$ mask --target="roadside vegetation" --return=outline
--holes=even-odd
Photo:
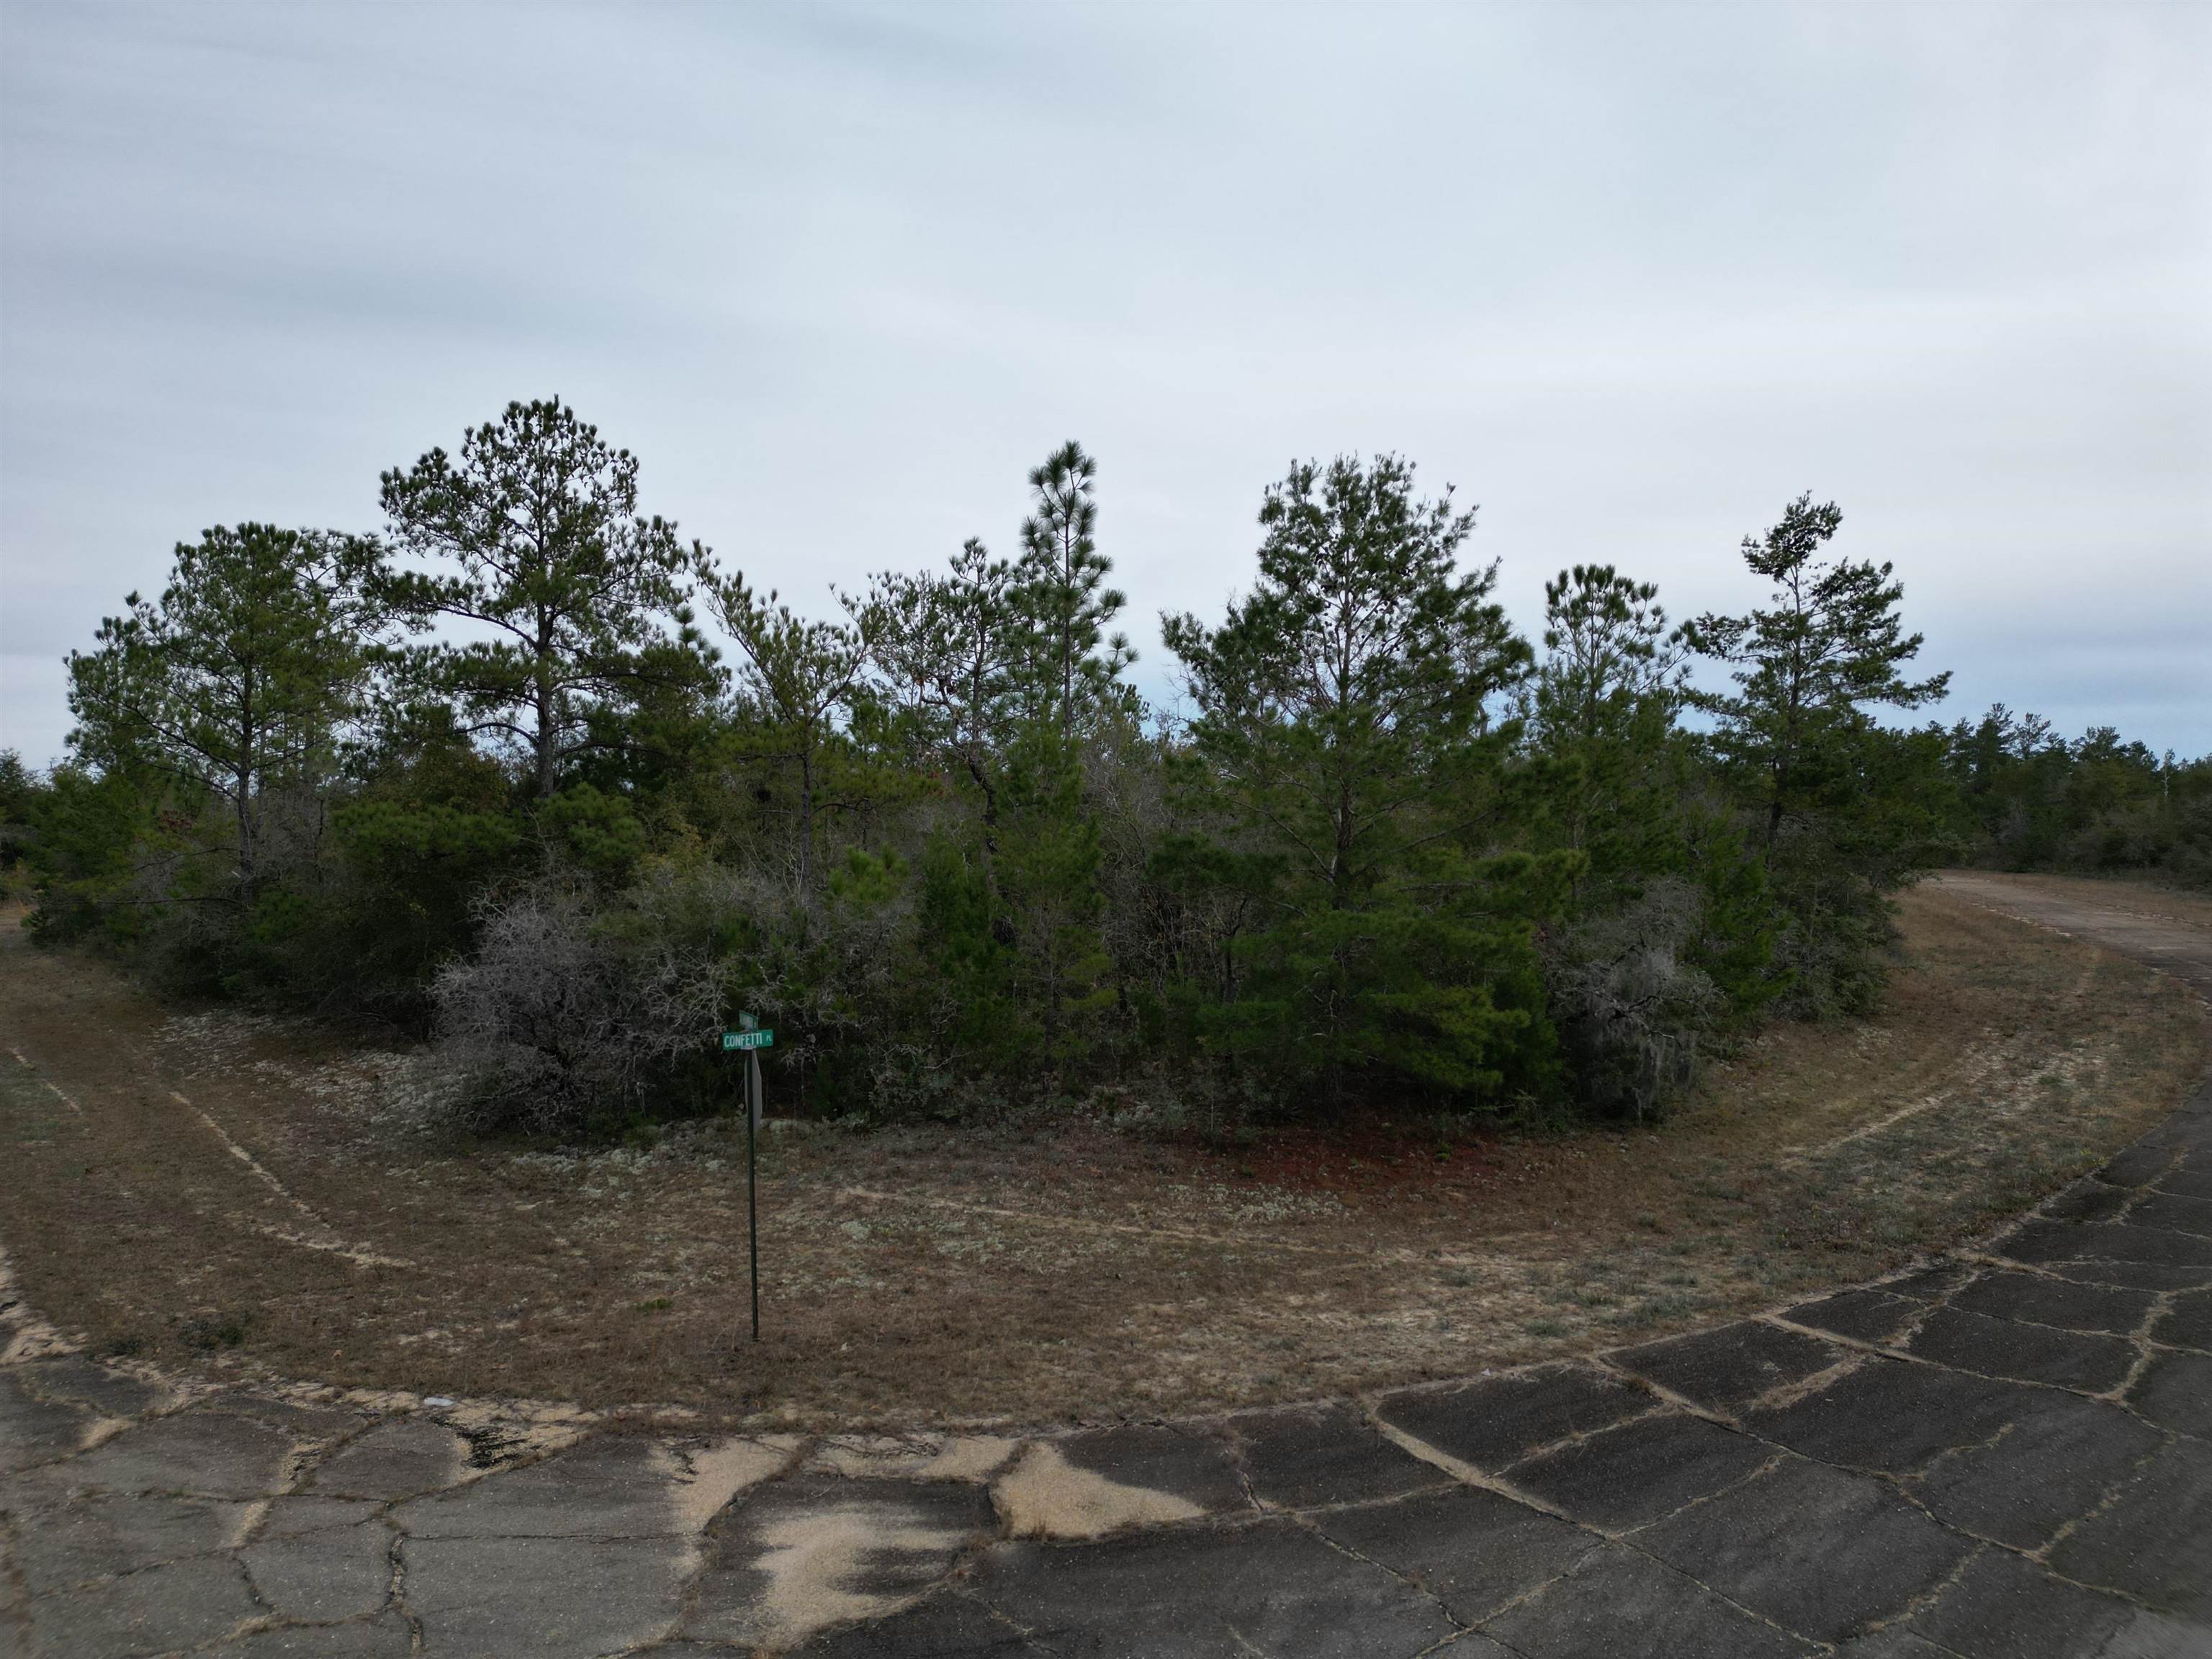
[[[458,1137],[420,1086],[427,1055],[417,1045],[366,1046],[322,1022],[222,1006],[182,1012],[86,953],[46,951],[0,931],[0,1202],[21,1296],[98,1351],[186,1373],[319,1380],[347,1387],[693,1409],[717,1420],[826,1429],[1112,1418],[1343,1393],[1627,1342],[1835,1289],[1972,1235],[2129,1143],[2203,1074],[2207,1025],[2185,986],[2150,969],[1924,885],[1900,899],[1901,945],[1882,1011],[1863,1020],[1771,1023],[1713,1064],[1664,1119],[1547,1136],[1504,1132],[1486,1119],[1401,1107],[1207,1135],[1161,1125],[1136,1093],[975,1113],[954,1134],[935,1121],[771,1121],[761,1146],[763,1340],[747,1340],[745,1145],[741,1120],[696,1118],[625,1143],[554,1146],[512,1136]],[[2062,878],[2020,877],[2026,897]]]
[[[2036,714],[2016,714],[2000,703],[1978,721],[1960,721],[1949,730],[1948,769],[1957,788],[1962,862],[2004,870],[2142,876],[2212,893],[2212,756],[2191,761],[2152,751],[2108,726],[2093,727],[2078,739],[2066,740]]]
[[[1316,1110],[1527,1126],[1650,1121],[1772,1018],[1875,1012],[1893,967],[1893,895],[1929,865],[1959,856],[2203,866],[2206,766],[2152,761],[2103,736],[2068,746],[1998,712],[1975,729],[1895,723],[1942,696],[1945,675],[1921,674],[1892,568],[1838,552],[1838,509],[1802,496],[1743,545],[1747,607],[1674,623],[1651,586],[1607,564],[1559,572],[1538,641],[1519,637],[1492,597],[1496,568],[1470,559],[1476,516],[1394,456],[1299,464],[1260,496],[1255,567],[1224,615],[1163,619],[1185,693],[1173,710],[1146,708],[1133,690],[1091,458],[1069,443],[1030,473],[1031,509],[1003,557],[974,539],[934,569],[887,571],[810,615],[645,510],[638,461],[555,401],[524,404],[384,476],[375,534],[239,524],[184,544],[158,596],[132,595],[70,661],[71,754],[48,775],[0,768],[0,830],[38,940],[100,946],[169,992],[274,1012],[310,1012],[435,1040],[446,1112],[465,1129],[649,1141],[659,1125],[726,1109],[731,1085],[712,1035],[745,1010],[780,1032],[768,1061],[774,1098],[818,1117],[927,1125],[1024,1107],[1080,1115],[1109,1098],[1158,1126],[1223,1133]]]

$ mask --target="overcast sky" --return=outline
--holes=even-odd
[[[1213,612],[1250,574],[1260,492],[1296,457],[1396,449],[1482,511],[1469,555],[1503,560],[1503,593],[1525,627],[1560,565],[1602,558],[1657,581],[1675,615],[1757,600],[1735,547],[1806,489],[1843,506],[1842,551],[1896,562],[1929,665],[1957,671],[1948,719],[2002,701],[2195,754],[2212,746],[2212,7],[2172,6],[873,8],[40,5],[9,3],[0,29],[0,744],[48,761],[68,730],[61,660],[132,587],[159,588],[175,541],[240,519],[375,529],[377,477],[521,398],[558,395],[641,459],[646,504],[808,609],[868,570],[940,561],[970,534],[1012,553],[1030,465],[1070,436],[1097,456],[1103,549],[1116,562],[1148,694],[1169,690],[1155,621],[1162,607]]]

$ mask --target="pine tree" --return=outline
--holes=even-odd
[[[745,585],[741,572],[708,579],[709,600],[741,653],[738,685],[763,733],[760,747],[769,758],[789,765],[797,774],[798,883],[802,904],[812,903],[817,795],[871,654],[877,613],[864,605],[844,623],[805,622],[772,592],[763,599]]]
[[[1135,658],[1125,635],[1104,631],[1126,604],[1125,595],[1103,585],[1112,566],[1096,546],[1095,463],[1072,441],[1029,474],[1034,508],[1022,527],[1023,552],[1014,574],[1012,598],[1025,635],[1016,689],[1024,718],[1055,725],[1063,736],[1072,736],[1098,714],[1119,711],[1127,695],[1118,677]]]
[[[1872,711],[1916,708],[1944,695],[1948,672],[1914,681],[1903,672],[1924,642],[1901,623],[1902,589],[1890,566],[1822,555],[1841,523],[1838,507],[1799,496],[1763,538],[1743,540],[1746,565],[1773,585],[1771,606],[1739,617],[1703,614],[1686,631],[1692,648],[1729,665],[1732,691],[1693,690],[1689,701],[1715,722],[1706,742],[1725,781],[1748,810],[1760,860],[1789,921],[1779,957],[1802,1010],[1872,1008],[1886,977],[1879,949],[1893,934],[1887,895],[1938,854],[1948,806],[1942,799],[1942,740],[1881,728]]]
[[[1258,586],[1212,629],[1188,615],[1162,619],[1199,711],[1190,725],[1189,806],[1213,825],[1199,847],[1180,849],[1250,889],[1264,920],[1237,947],[1243,976],[1214,1024],[1223,1043],[1298,1071],[1407,1077],[1463,1099],[1492,1097],[1513,1072],[1533,1077],[1544,1042],[1529,921],[1551,902],[1571,859],[1494,853],[1492,829],[1507,733],[1493,728],[1488,705],[1523,676],[1529,653],[1490,598],[1495,568],[1462,573],[1455,563],[1474,514],[1415,496],[1411,465],[1389,456],[1298,465],[1265,497]]]
[[[890,712],[923,755],[973,784],[979,811],[976,848],[960,862],[961,880],[979,882],[994,948],[1012,953],[1008,970],[1034,1007],[1039,1040],[1051,1061],[1071,1062],[1085,1048],[1088,1024],[1115,1000],[1111,960],[1103,942],[1100,836],[1094,805],[1086,799],[1085,755],[1113,723],[1133,720],[1136,702],[1121,675],[1133,656],[1124,636],[1107,631],[1126,600],[1105,584],[1112,562],[1097,550],[1094,462],[1071,441],[1030,472],[1032,501],[1017,562],[993,559],[981,542],[970,539],[945,575],[878,576],[866,606],[874,620],[874,653]],[[971,916],[972,902],[946,899],[947,915]],[[943,860],[925,868],[950,882],[954,864]]]
[[[1072,441],[1030,472],[1033,509],[1022,527],[1023,550],[1010,582],[1013,653],[1005,679],[1010,703],[1000,755],[994,878],[1034,995],[1047,1054],[1057,1064],[1080,1054],[1088,1024],[1115,1000],[1102,930],[1101,845],[1097,814],[1085,793],[1085,750],[1108,722],[1133,714],[1133,699],[1120,677],[1134,655],[1124,636],[1105,632],[1127,600],[1105,583],[1112,562],[1097,550],[1094,462]]]
[[[1576,565],[1547,584],[1546,649],[1528,691],[1529,833],[1534,846],[1571,849],[1580,860],[1565,915],[1543,939],[1549,1004],[1578,1100],[1588,1109],[1646,1117],[1693,1079],[1705,1038],[1715,1028],[1756,1006],[1765,997],[1772,918],[1759,866],[1746,857],[1729,812],[1699,786],[1694,749],[1678,727],[1686,649],[1681,629],[1670,630],[1654,586],[1624,576],[1610,565]]]
[[[334,770],[341,728],[356,712],[383,611],[370,594],[382,569],[380,550],[365,538],[250,523],[208,530],[198,543],[178,545],[172,576],[157,601],[129,595],[126,613],[103,620],[93,652],[70,653],[70,706],[79,723],[70,740],[80,757],[107,771],[148,771],[226,802],[234,836],[237,887],[249,894],[258,883],[265,814],[273,793],[286,787],[312,790]]]
[[[994,759],[1012,719],[1012,679],[1022,655],[1023,628],[1014,598],[1015,574],[1007,561],[992,558],[982,541],[970,538],[945,574],[885,572],[874,578],[860,607],[874,617],[871,652],[878,673],[883,723],[912,765],[964,775],[981,796],[986,838],[994,836],[997,818]]]
[[[398,544],[434,567],[408,573],[390,585],[393,600],[424,619],[442,615],[489,636],[428,647],[420,662],[458,706],[470,733],[513,742],[524,754],[532,791],[542,799],[555,793],[564,766],[607,741],[593,726],[593,712],[623,699],[647,668],[647,653],[684,602],[686,570],[704,559],[703,548],[684,549],[672,522],[637,514],[637,460],[611,446],[558,399],[510,404],[500,419],[466,432],[457,459],[435,447],[409,469],[384,473],[380,497]]]
[[[1771,607],[1736,617],[1706,612],[1690,625],[1686,634],[1693,649],[1730,665],[1734,693],[1696,692],[1691,702],[1716,720],[1715,752],[1756,797],[1763,820],[1762,844],[1769,860],[1789,824],[1847,799],[1851,765],[1872,708],[1916,708],[1944,696],[1948,673],[1911,682],[1900,671],[1918,654],[1924,637],[1902,631],[1902,585],[1893,580],[1893,567],[1820,556],[1841,524],[1835,503],[1814,506],[1808,493],[1797,498],[1762,538],[1745,538],[1741,550],[1747,567],[1773,584]]]
[[[1686,653],[1680,629],[1669,630],[1654,585],[1633,581],[1609,565],[1577,565],[1547,583],[1545,647],[1527,699],[1531,747],[1551,765],[1549,795],[1560,844],[1585,854],[1600,884],[1671,867],[1674,810],[1685,782],[1674,729]]]

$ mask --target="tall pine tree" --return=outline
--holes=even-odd
[[[70,654],[70,705],[78,722],[71,744],[82,757],[106,771],[147,770],[226,804],[239,890],[250,894],[259,878],[264,826],[271,798],[283,787],[311,791],[335,770],[339,728],[356,713],[382,612],[370,593],[382,568],[380,550],[367,538],[250,523],[208,530],[198,543],[178,545],[172,575],[158,601],[130,595],[126,613],[103,621],[93,652]]]
[[[467,431],[457,458],[434,447],[410,468],[383,474],[381,500],[397,543],[430,567],[406,573],[391,586],[394,600],[424,619],[443,616],[478,637],[428,647],[420,659],[435,684],[453,698],[470,733],[509,743],[521,752],[532,793],[543,799],[556,793],[565,766],[609,740],[592,717],[633,692],[687,594],[686,572],[705,550],[683,548],[673,523],[638,514],[637,460],[610,445],[558,399],[510,404],[499,420]]]
[[[1495,569],[1461,571],[1456,560],[1474,515],[1415,495],[1413,466],[1390,456],[1297,465],[1263,503],[1259,583],[1214,629],[1188,615],[1163,617],[1165,641],[1182,662],[1197,714],[1189,726],[1188,801],[1212,830],[1172,853],[1251,891],[1262,920],[1236,947],[1241,975],[1212,1024],[1218,1042],[1293,1075],[1413,1081],[1445,1097],[1477,1103],[1538,1079],[1547,1048],[1530,924],[1554,902],[1572,857],[1497,852],[1496,816],[1507,734],[1492,727],[1489,704],[1524,675],[1529,653],[1491,598]]]
[[[1893,732],[1875,721],[1876,709],[1915,709],[1945,695],[1948,672],[1913,680],[1905,672],[1924,642],[1901,621],[1902,589],[1889,564],[1844,559],[1824,552],[1842,522],[1835,503],[1814,504],[1809,494],[1796,499],[1763,537],[1743,539],[1746,566],[1771,585],[1770,605],[1738,616],[1701,614],[1686,630],[1692,647],[1728,666],[1732,690],[1694,690],[1689,701],[1713,720],[1708,744],[1721,774],[1748,812],[1759,854],[1790,919],[1782,952],[1800,1007],[1866,1009],[1876,1000],[1885,976],[1878,949],[1892,933],[1886,896],[1934,852],[1943,823],[1942,737]]]

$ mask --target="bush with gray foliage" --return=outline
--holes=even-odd
[[[1660,1115],[1669,1098],[1694,1082],[1704,1044],[1725,1012],[1726,1000],[1709,976],[1685,960],[1700,927],[1702,906],[1697,891],[1683,882],[1657,881],[1642,898],[1621,908],[1593,914],[1548,941],[1547,961],[1553,1015],[1580,1098],[1595,1110],[1644,1120]]]
[[[459,1080],[463,1115],[477,1127],[515,1127],[547,1133],[570,1133],[639,1108],[687,1055],[696,1054],[720,1017],[723,976],[712,959],[659,936],[624,937],[581,891],[548,884],[524,889],[487,906],[478,951],[441,969],[434,982],[441,1047]]]

